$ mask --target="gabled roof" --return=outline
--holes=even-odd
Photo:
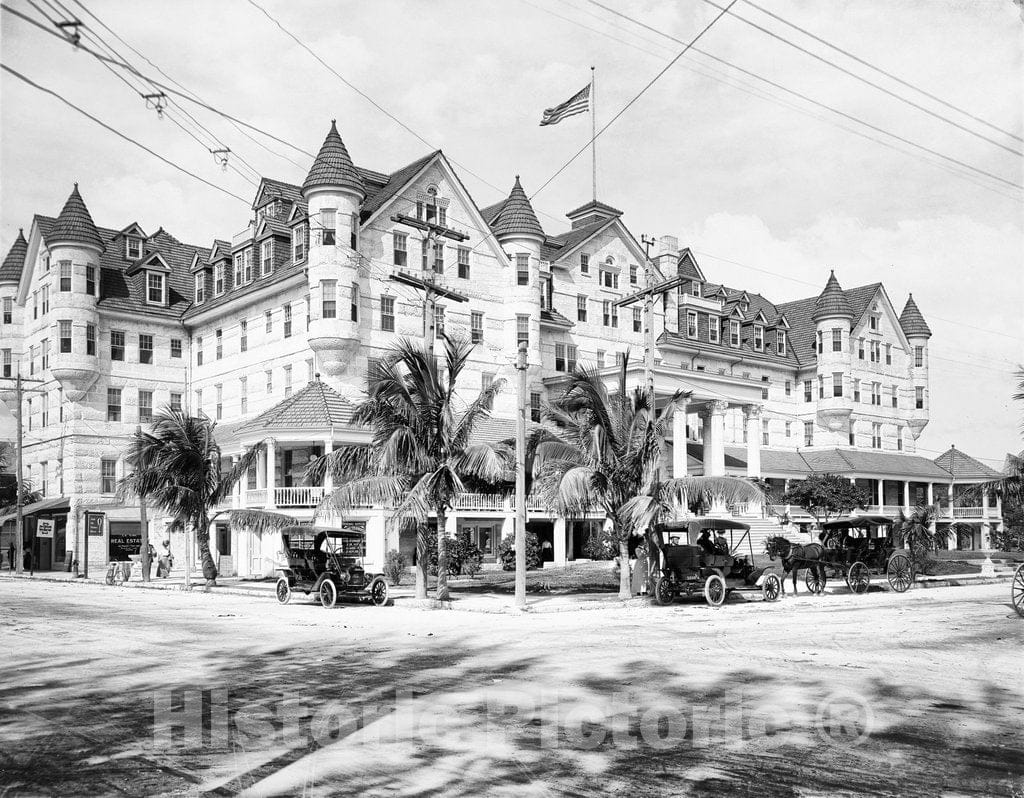
[[[543,240],[545,235],[517,175],[512,189],[509,196],[489,222],[495,237],[523,235],[538,237]]]
[[[553,262],[560,259],[584,242],[615,222],[614,218],[609,219],[600,219],[587,225],[575,228],[563,234],[547,237],[542,247],[541,258]],[[498,206],[490,206],[486,211],[496,208],[504,203],[499,203]]]
[[[384,181],[378,191],[369,193],[362,206],[362,217],[364,221],[387,203],[422,169],[432,160],[441,154],[441,150],[436,150],[416,160],[385,177]]]
[[[350,402],[320,380],[316,379],[300,390],[239,427],[234,431],[239,434],[257,432],[272,432],[277,429],[311,429],[328,431],[333,427],[347,426],[351,421],[354,407]]]
[[[7,254],[0,269],[0,282],[19,282],[22,272],[27,252],[27,243],[22,229],[19,229],[18,235]]]
[[[822,292],[815,301],[814,311],[811,316],[811,321],[816,322],[821,319],[838,317],[854,319],[854,313],[850,303],[832,270],[827,282]]]
[[[79,192],[77,183],[75,183],[73,190],[46,237],[48,241],[81,243],[97,247],[101,252],[106,249],[105,245]],[[119,233],[112,231],[111,239]]]
[[[208,263],[212,264],[218,260],[231,258],[231,245],[228,241],[216,239],[213,246],[209,251]]]
[[[275,199],[281,199],[290,202],[299,202],[303,201],[301,189],[296,185],[275,179],[262,177],[253,205],[253,210]]]
[[[703,282],[705,278],[691,250],[687,247],[680,252],[677,262],[677,268],[676,272],[677,276],[685,277],[692,280]]]
[[[304,193],[315,187],[345,188],[354,191],[365,198],[366,192],[362,178],[353,163],[336,127],[336,121],[332,119],[332,125],[316,158],[303,183],[302,189]]]
[[[907,337],[931,337],[931,331],[918,307],[913,299],[912,294],[908,294],[908,298],[903,310],[900,315],[899,320],[900,325]]]
[[[953,479],[981,479],[986,480],[997,479],[1002,476],[999,471],[989,467],[953,446],[934,460],[935,464],[951,475]]]
[[[540,318],[541,323],[560,327],[569,328],[575,326],[573,322],[556,310],[552,309],[541,309]]]

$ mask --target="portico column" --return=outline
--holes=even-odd
[[[747,450],[747,477],[761,477],[761,460],[760,456],[761,442],[761,420],[762,407],[758,405],[746,405],[743,409],[746,424]]]
[[[333,492],[334,486],[333,479],[333,475],[330,470],[325,472],[323,481],[324,494],[327,495]],[[324,456],[330,455],[333,451],[334,441],[329,438],[324,440]]]
[[[673,478],[679,478],[687,475],[688,465],[686,434],[686,406],[685,402],[676,408],[672,420],[673,442]]]
[[[904,481],[903,486],[903,500],[904,508],[905,512],[909,514],[911,508],[910,499],[910,485],[909,481]]]
[[[878,511],[881,513],[884,506],[884,479],[879,478],[877,481],[877,488],[876,495],[878,507]]]
[[[243,482],[247,482],[247,474],[245,474],[234,484],[232,491],[232,504],[233,508],[237,509],[243,506],[242,498],[243,488]],[[232,469],[236,468],[240,460],[240,455],[231,455]]]
[[[563,518],[555,518],[553,525],[553,562],[557,565],[564,565],[567,561],[567,549],[566,520]]]
[[[265,506],[268,510],[276,508],[276,499],[275,495],[276,479],[276,442],[272,438],[267,440],[265,458],[266,456],[266,502]]]
[[[991,530],[991,524],[989,516],[989,495],[987,490],[983,490],[982,495],[982,513],[981,536],[981,548],[986,549],[991,548],[990,534]]]
[[[954,515],[953,508],[953,495],[954,493],[952,481],[947,487],[948,511],[949,519],[953,519]]]
[[[927,484],[927,503],[929,507],[933,507],[935,502],[934,495],[934,487],[933,483],[929,482]]]
[[[725,414],[729,404],[723,400],[717,400],[709,403],[707,412],[708,420],[706,427],[710,434],[710,440],[704,443],[704,454],[705,458],[704,467],[705,475],[714,476],[725,476]]]

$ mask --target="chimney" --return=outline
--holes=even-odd
[[[658,238],[656,245],[655,254],[653,259],[657,267],[665,277],[674,276],[676,272],[676,264],[679,254],[678,240],[675,236],[665,235]]]

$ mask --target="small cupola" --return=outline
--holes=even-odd
[[[922,314],[913,298],[912,294],[908,294],[908,299],[900,315],[899,320],[900,325],[905,335],[909,338],[930,338],[932,334]]]
[[[49,246],[59,243],[73,243],[92,247],[101,252],[106,249],[79,191],[77,182],[73,190],[46,238]]]
[[[504,238],[519,237],[532,237],[544,240],[545,234],[539,222],[517,175],[512,189],[509,196],[493,217],[490,224],[494,235],[499,241]]]
[[[854,316],[852,308],[835,275],[833,270],[822,292],[817,298],[811,320],[815,322],[829,318],[846,318],[852,320]]]
[[[19,229],[19,233],[3,261],[0,271],[0,283],[16,283],[20,281],[28,246],[22,229]]]
[[[336,127],[336,121],[332,120],[331,127],[302,185],[302,189],[304,196],[317,189],[332,190],[345,190],[357,194],[361,200],[366,198],[365,186],[358,171],[354,165]]]

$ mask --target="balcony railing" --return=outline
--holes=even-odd
[[[324,488],[316,486],[298,486],[296,487],[278,487],[274,488],[275,505],[280,508],[295,507],[314,507],[318,505],[324,496]]]
[[[985,518],[988,514],[988,510],[983,507],[954,506],[952,509],[952,517],[961,519],[972,518]]]
[[[480,510],[506,512],[512,509],[513,502],[510,498],[497,494],[467,493],[460,493],[455,502],[455,510]]]
[[[245,491],[245,505],[248,507],[263,507],[266,503],[267,491],[264,489],[251,489]]]

